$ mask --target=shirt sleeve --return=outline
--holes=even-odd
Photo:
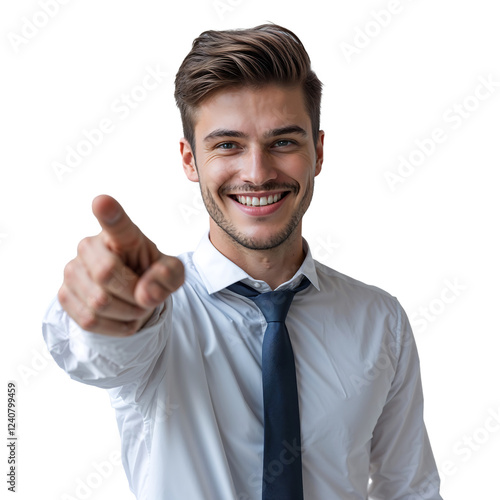
[[[370,462],[370,474],[372,482],[369,487],[369,500],[442,500],[439,490],[440,486],[440,479],[430,445],[423,418],[423,397],[419,361],[415,340],[406,314],[398,302],[398,320],[395,350],[399,350],[398,363],[393,381],[384,407],[373,432]]]
[[[133,385],[136,389],[147,378],[165,347],[172,315],[171,298],[156,308],[152,316],[139,332],[127,337],[115,337],[89,332],[82,329],[69,316],[64,310],[56,297],[51,303],[43,319],[42,332],[49,351],[56,362],[71,378],[83,383],[107,389]]]

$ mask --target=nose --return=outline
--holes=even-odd
[[[241,166],[240,177],[243,182],[253,184],[257,186],[261,186],[268,182],[277,178],[278,173],[273,163],[272,159],[259,148],[256,147],[249,150],[248,153],[241,158]]]

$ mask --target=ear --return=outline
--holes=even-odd
[[[195,162],[195,157],[190,144],[184,137],[180,141],[180,151],[182,159],[183,169],[188,179],[193,182],[199,182],[198,174]]]
[[[317,176],[321,171],[323,162],[324,138],[325,134],[324,131],[320,130],[318,138],[318,141],[316,145],[316,157],[315,176]]]

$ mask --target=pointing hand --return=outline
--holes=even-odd
[[[125,336],[134,334],[148,321],[156,307],[166,300],[168,296],[181,286],[184,280],[184,269],[180,259],[162,254],[153,242],[147,238],[131,220],[117,201],[110,196],[100,195],[93,200],[93,212],[103,230],[98,235],[85,238],[79,243],[77,256],[66,265],[64,272],[64,281],[58,293],[58,299],[62,306],[82,329],[96,333],[118,336]]]

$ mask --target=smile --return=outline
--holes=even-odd
[[[256,207],[263,206],[271,205],[279,201],[288,194],[288,192],[285,192],[272,195],[259,197],[252,196],[238,195],[234,195],[231,197],[243,205]]]

